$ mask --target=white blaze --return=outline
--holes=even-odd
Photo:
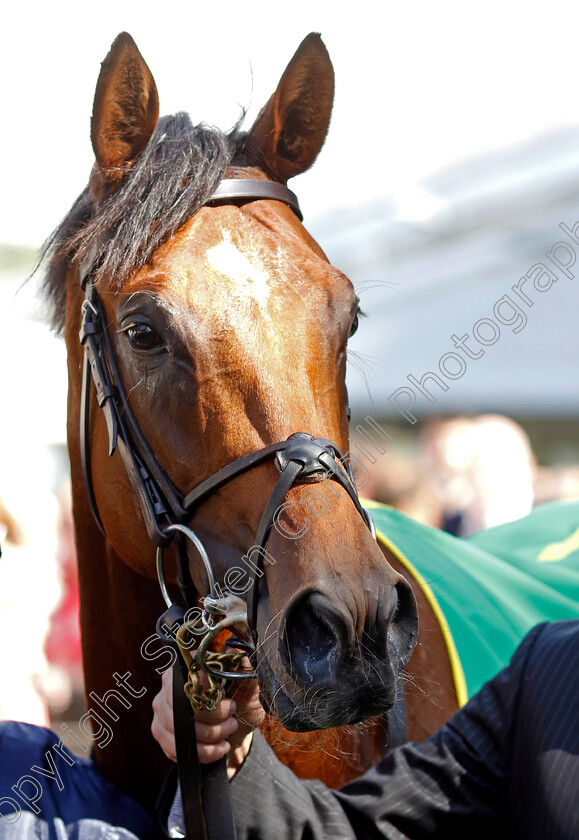
[[[245,296],[251,298],[265,311],[269,294],[269,276],[266,271],[252,264],[248,257],[236,248],[229,238],[225,238],[224,241],[210,249],[206,256],[209,264],[223,275],[232,279],[235,283],[235,296]]]

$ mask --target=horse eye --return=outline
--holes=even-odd
[[[359,309],[356,313],[351,325],[349,334],[349,338],[351,338],[356,332],[358,328],[359,324],[359,316],[360,314]]]
[[[150,350],[161,347],[163,343],[161,339],[154,329],[147,324],[143,323],[135,323],[127,327],[125,331],[129,339],[129,341],[133,349],[144,351]]]

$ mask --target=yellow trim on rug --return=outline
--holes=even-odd
[[[568,556],[579,548],[579,529],[578,529],[563,541],[552,543],[544,547],[536,559],[540,562],[557,562],[567,558]]]

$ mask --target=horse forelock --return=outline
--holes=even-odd
[[[45,243],[40,264],[43,268],[42,292],[48,304],[51,327],[60,334],[64,327],[66,292],[66,274],[70,265],[82,262],[94,243],[98,243],[98,268],[95,274],[96,281],[118,288],[129,275],[147,262],[158,247],[172,236],[196,212],[206,203],[224,174],[241,136],[236,128],[228,134],[203,124],[194,126],[188,114],[179,113],[161,118],[151,140],[134,165],[123,178],[118,189],[98,203],[94,203],[88,186],[84,189],[65,218]]]

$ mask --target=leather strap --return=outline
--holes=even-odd
[[[138,452],[143,479],[150,483],[151,487],[159,488],[155,493],[157,497],[154,503],[159,504],[161,494],[168,508],[179,523],[190,517],[182,506],[182,495],[162,468],[141,429],[134,415],[120,376],[108,331],[104,331],[103,343],[106,367],[110,372],[110,381],[116,384],[116,398],[117,413],[122,421],[123,433],[126,443]],[[103,322],[105,315],[101,315]]]
[[[90,401],[91,385],[90,366],[87,353],[85,351],[83,359],[82,384],[81,389],[80,432],[80,445],[81,465],[85,490],[93,516],[101,532],[105,534],[94,492],[94,485],[92,479],[92,472],[90,452]]]
[[[184,509],[189,512],[206,496],[218,489],[232,479],[267,459],[271,455],[285,447],[287,441],[283,441],[272,444],[238,459],[222,468],[196,486],[193,490],[188,493],[183,502]]]
[[[85,283],[85,300],[83,306],[83,318],[79,336],[85,350],[83,365],[83,379],[81,397],[80,430],[81,463],[84,480],[90,505],[99,527],[103,529],[94,493],[91,470],[90,433],[90,385],[89,368],[95,387],[97,400],[105,415],[109,436],[109,456],[118,448],[122,457],[127,473],[139,502],[148,534],[155,545],[166,547],[172,539],[164,533],[163,525],[169,524],[164,493],[172,498],[169,479],[164,474],[138,428],[121,385],[116,366],[108,332],[104,327],[105,322],[101,304],[92,277]],[[127,422],[131,424],[132,435],[127,426]],[[136,434],[139,438],[138,444],[134,443]],[[153,476],[148,465],[153,465]]]
[[[236,833],[230,797],[226,757],[207,765],[201,765],[198,758],[194,714],[184,688],[187,677],[187,669],[182,659],[179,655],[173,667],[173,702],[175,737],[186,840],[236,840]],[[210,820],[206,823],[205,814],[210,815]]]
[[[98,301],[92,280],[87,286],[83,285],[85,292],[85,300],[83,304],[81,327],[79,333],[80,342],[84,346],[80,414],[80,444],[81,466],[86,493],[94,517],[101,531],[105,534],[97,505],[92,477],[90,430],[90,411],[91,383],[94,383],[98,404],[104,410],[109,436],[109,452],[113,451],[116,444],[118,429],[111,411],[110,399],[116,395],[116,391],[106,380],[106,375],[100,356],[99,345],[102,328],[97,307]]]
[[[227,179],[222,180],[206,204],[232,203],[239,200],[244,202],[263,199],[280,201],[288,205],[302,222],[303,218],[297,197],[287,186],[277,182],[258,179]]]
[[[186,678],[186,666],[179,654],[173,668],[173,707],[176,747],[179,778],[182,795],[183,813],[185,825],[185,837],[189,840],[208,840],[207,828],[203,811],[201,769],[197,753],[197,747],[194,714],[184,689]]]
[[[296,480],[303,468],[298,461],[290,461],[282,472],[273,490],[263,514],[257,532],[255,542],[259,548],[264,549],[273,525],[275,513],[284,500],[289,490]],[[248,625],[254,644],[257,645],[257,618],[259,582],[263,573],[263,552],[259,552],[254,569],[252,583],[247,596],[247,611]]]

